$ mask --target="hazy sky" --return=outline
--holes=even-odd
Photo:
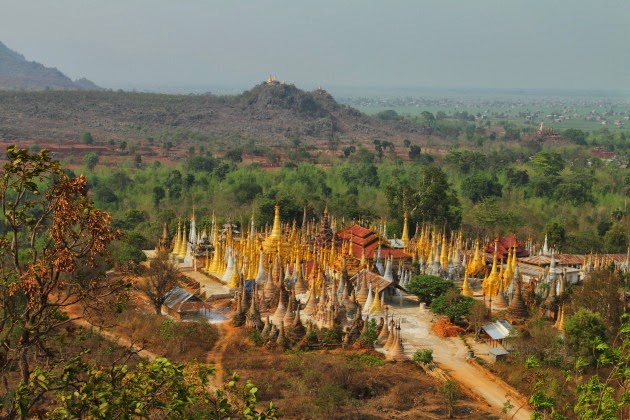
[[[271,73],[303,87],[339,86],[605,89],[630,89],[630,0],[556,0],[442,0],[374,1],[312,0],[308,1],[116,0],[0,0],[0,40],[29,59],[60,69],[72,78],[85,76],[103,87],[118,88],[233,86],[245,88],[253,86]]]

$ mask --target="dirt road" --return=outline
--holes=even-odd
[[[405,352],[410,358],[417,349],[432,349],[434,361],[453,379],[467,388],[477,397],[487,402],[491,409],[500,415],[505,403],[509,398],[514,407],[507,416],[516,420],[526,420],[530,418],[531,411],[528,407],[523,406],[526,401],[525,397],[486,370],[467,361],[467,355],[468,349],[460,338],[440,338],[432,332],[432,320],[436,317],[428,310],[419,308],[418,302],[406,300],[401,308],[397,303],[391,307],[396,317],[400,317],[402,334],[405,345]]]

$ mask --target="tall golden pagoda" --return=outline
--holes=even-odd
[[[280,206],[276,203],[275,208],[274,222],[271,233],[264,240],[262,245],[264,250],[265,254],[270,254],[274,252],[279,252],[282,254],[289,255],[291,248],[291,246],[282,235],[282,227],[280,215]]]
[[[484,280],[482,284],[483,293],[487,296],[494,296],[498,292],[501,279],[497,270],[497,256],[495,252],[492,268],[488,276]]]
[[[404,213],[404,217],[403,228],[401,237],[402,243],[403,241],[405,252],[408,249],[410,240],[409,236],[408,221],[408,214],[406,210]]]

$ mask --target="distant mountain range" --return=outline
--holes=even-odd
[[[55,68],[50,68],[36,62],[26,60],[24,56],[10,49],[0,41],[0,90],[40,91],[43,90],[102,90],[101,88],[89,80],[84,78],[78,79],[74,81]]]

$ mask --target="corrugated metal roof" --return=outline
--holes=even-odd
[[[625,254],[599,254],[590,256],[581,254],[554,254],[554,258],[557,264],[562,265],[576,265],[581,266],[584,262],[584,260],[590,257],[606,260],[612,259],[617,263],[622,263],[626,261],[627,255]],[[537,255],[519,259],[519,261],[535,265],[543,266],[550,265],[551,260],[551,256],[543,255]]]
[[[497,327],[493,324],[490,324],[482,326],[482,328],[492,339],[497,340],[503,339],[507,337],[507,336],[497,329]]]
[[[516,331],[510,323],[506,320],[498,320],[493,323],[482,326],[482,328],[492,339],[497,340],[503,339],[512,336],[516,335]]]
[[[517,334],[517,330],[506,320],[499,320],[495,321],[495,325],[497,325],[498,329],[502,330],[505,333],[513,336]]]
[[[182,312],[192,310],[199,310],[204,308],[205,304],[200,299],[200,298],[185,290],[179,287],[175,287],[168,292],[168,296],[164,303],[166,307],[177,312]]]
[[[191,298],[193,295],[189,292],[179,287],[176,287],[167,292],[168,296],[164,302],[164,305],[170,308],[173,308]]]
[[[350,279],[356,283],[357,279],[361,279],[366,278],[368,282],[374,290],[377,286],[380,292],[387,287],[393,283],[378,274],[369,271],[365,269],[362,269]]]

